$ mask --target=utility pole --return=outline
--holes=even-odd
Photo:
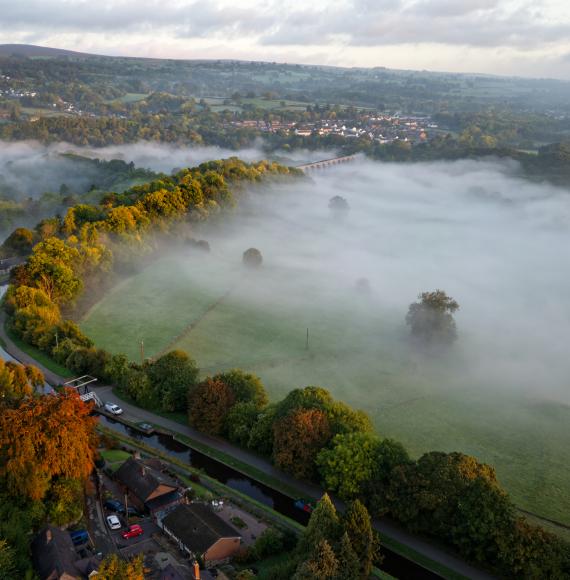
[[[144,340],[141,340],[140,347],[141,361],[141,365],[145,364],[144,363]]]
[[[55,335],[56,343],[56,348],[60,347],[59,346],[58,336],[58,332],[57,330]]]

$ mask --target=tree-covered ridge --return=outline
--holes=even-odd
[[[180,228],[209,217],[236,203],[241,188],[265,179],[301,174],[299,171],[266,161],[250,164],[233,158],[222,161],[211,161],[192,169],[183,170],[171,177],[164,176],[142,186],[135,187],[121,194],[107,194],[98,205],[81,204],[70,207],[64,217],[55,217],[43,220],[31,231],[20,228],[5,242],[12,249],[29,255],[25,263],[14,269],[6,302],[13,332],[76,372],[91,372],[101,377],[110,354],[94,347],[90,339],[84,335],[73,321],[65,319],[63,314],[72,312],[85,288],[103,286],[116,265],[138,264],[155,249],[165,237],[177,237]]]

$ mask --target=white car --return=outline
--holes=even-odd
[[[119,415],[123,413],[123,410],[117,405],[113,403],[108,402],[104,404],[104,409],[110,413],[115,415]]]
[[[119,518],[115,515],[110,515],[106,518],[108,526],[112,530],[116,530],[121,528],[121,524]]]

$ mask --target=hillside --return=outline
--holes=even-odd
[[[0,56],[5,57],[65,57],[69,56],[80,57],[86,57],[93,56],[86,53],[79,52],[62,49],[32,45],[22,44],[0,44]]]

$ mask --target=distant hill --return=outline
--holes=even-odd
[[[67,56],[82,57],[86,57],[95,56],[90,54],[67,50],[33,45],[19,44],[0,44],[0,56],[9,57],[9,56],[28,57],[63,57]]]

